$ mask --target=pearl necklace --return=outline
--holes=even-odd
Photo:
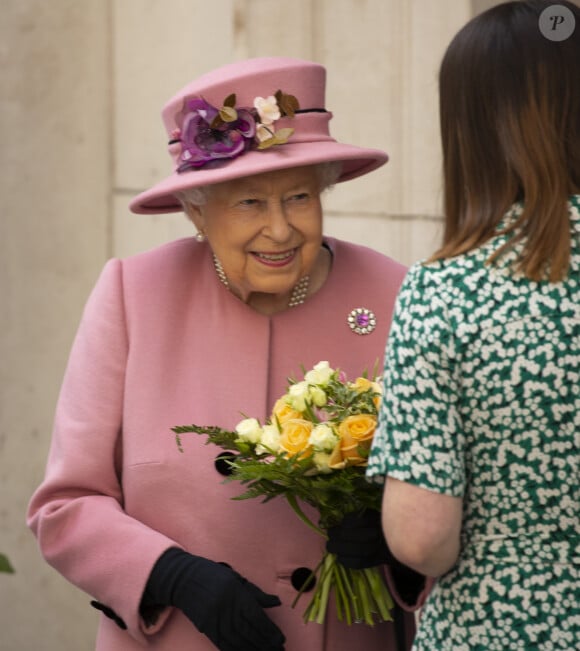
[[[308,275],[306,275],[294,286],[288,303],[288,307],[294,307],[303,304],[307,295],[309,288],[310,279]],[[230,289],[226,275],[222,266],[216,255],[213,253],[213,261],[215,270],[218,277],[221,282],[226,288]]]

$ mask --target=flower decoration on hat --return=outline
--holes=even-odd
[[[219,109],[202,98],[194,98],[186,100],[182,115],[182,126],[171,133],[170,146],[181,142],[181,151],[179,155],[177,171],[182,172],[203,167],[209,163],[225,159],[233,159],[251,149],[263,150],[275,145],[285,144],[295,131],[291,128],[275,129],[275,122],[282,117],[292,117],[299,108],[298,99],[279,90],[273,96],[255,98],[253,107],[236,107],[236,94],[230,94]]]

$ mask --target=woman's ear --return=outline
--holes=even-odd
[[[205,221],[202,208],[201,206],[195,205],[190,203],[186,203],[184,211],[189,220],[192,222],[199,232],[204,232]]]

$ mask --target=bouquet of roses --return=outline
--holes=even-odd
[[[243,419],[232,432],[213,426],[180,426],[173,428],[179,449],[183,452],[181,434],[191,432],[208,436],[208,442],[232,453],[227,459],[233,472],[226,481],[238,480],[246,487],[245,492],[234,499],[262,498],[265,502],[282,495],[304,523],[326,538],[328,528],[338,525],[346,515],[380,510],[382,490],[378,485],[368,482],[365,477],[365,468],[377,421],[377,408],[380,397],[380,384],[361,376],[350,382],[340,370],[333,370],[326,361],[321,361],[305,374],[302,381],[289,380],[287,392],[275,402],[271,418],[264,425],[250,417]],[[362,569],[347,568],[337,561],[336,555],[326,551],[314,573],[316,580],[314,593],[304,615],[304,620],[323,623],[331,592],[334,592],[337,616],[342,621],[372,624],[391,620],[390,610],[393,604],[380,566]],[[317,508],[319,523],[312,522],[300,507],[300,501]],[[302,587],[308,589],[308,582]]]

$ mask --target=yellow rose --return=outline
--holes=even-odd
[[[271,420],[274,424],[278,422],[281,426],[287,421],[291,419],[300,419],[303,413],[290,406],[286,401],[286,395],[277,400],[273,407]]]
[[[361,448],[364,450],[370,450],[371,445],[377,423],[376,417],[368,414],[360,414],[348,417],[339,424],[338,431],[340,439],[331,454],[330,467],[334,469],[339,469],[343,468],[347,465],[367,465],[367,458],[360,454]]]
[[[293,456],[299,454],[301,459],[307,456],[312,452],[312,448],[309,443],[310,435],[313,428],[313,423],[303,419],[298,418],[294,419],[290,419],[283,423],[280,438],[280,449],[286,452],[287,456]]]
[[[363,377],[359,377],[350,385],[359,392],[362,392],[371,389],[377,394],[373,399],[374,403],[378,410],[380,404],[381,396],[382,392],[382,388],[380,384]]]

